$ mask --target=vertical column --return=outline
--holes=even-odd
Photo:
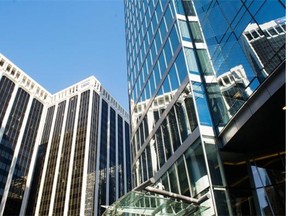
[[[45,106],[43,110],[40,122],[40,126],[39,127],[38,132],[35,143],[35,147],[32,155],[31,162],[29,169],[28,177],[27,178],[26,189],[23,196],[23,200],[20,212],[20,215],[25,215],[27,204],[30,192],[31,187],[34,186],[35,188],[35,185],[31,185],[34,168],[37,154],[39,145],[41,141],[41,138],[42,136],[45,123],[46,116],[47,114],[48,108],[45,104],[44,106]]]
[[[86,139],[85,146],[84,165],[83,170],[82,185],[81,200],[80,211],[80,215],[84,215],[85,211],[85,199],[87,184],[87,180],[88,164],[89,156],[90,140],[91,122],[92,117],[92,113],[93,95],[93,89],[90,89],[89,95],[89,99],[88,118],[87,124]]]
[[[127,193],[127,167],[126,152],[126,141],[127,143],[126,136],[125,121],[123,118],[123,124],[122,122],[123,128],[123,149],[124,165],[123,163],[124,167],[124,176],[123,174],[124,180],[124,193]],[[129,143],[130,146],[130,141],[128,141]]]
[[[62,125],[60,139],[59,143],[60,142],[58,150],[57,157],[56,165],[54,175],[53,184],[52,188],[51,197],[49,209],[49,215],[51,216],[53,212],[54,203],[56,190],[57,183],[58,177],[59,168],[60,164],[62,149],[63,145],[63,141],[65,132],[67,116],[68,108],[69,104],[69,100],[66,100],[64,115],[63,123]]]
[[[12,161],[8,175],[4,191],[2,199],[0,206],[0,215],[3,215],[5,205],[9,191],[13,175],[17,160],[18,155],[21,145],[22,140],[27,122],[31,107],[33,101],[33,97],[30,96],[29,99],[26,111],[25,110],[25,115],[22,123],[18,138],[14,152]],[[6,122],[7,124],[8,116],[7,118]],[[6,114],[5,118],[7,116]],[[12,109],[12,106],[11,107]],[[11,109],[10,110],[11,112]],[[9,113],[10,115],[10,112]],[[4,124],[4,121],[3,122]]]
[[[99,100],[99,118],[98,116],[99,121],[98,132],[97,149],[96,158],[97,156],[96,163],[96,169],[95,174],[96,172],[96,176],[95,183],[96,181],[95,190],[95,195],[94,206],[95,212],[94,210],[94,215],[98,215],[98,209],[99,189],[100,171],[100,153],[101,135],[101,129],[102,123],[101,125],[102,119],[102,98],[100,95]]]
[[[108,116],[107,120],[108,118],[107,129],[107,154],[106,152],[107,157],[106,174],[106,205],[109,205],[109,186],[110,186],[109,184],[110,180],[109,176],[110,172],[109,174],[110,157],[110,112],[111,108],[109,102],[108,104]]]
[[[68,174],[66,191],[64,209],[63,216],[67,216],[69,205],[69,201],[71,184],[73,167],[73,162],[75,151],[76,137],[78,124],[79,112],[80,108],[81,94],[78,94],[78,96],[76,108],[75,122],[73,132],[72,142],[70,159],[70,163]]]
[[[9,104],[8,106],[4,117],[3,120],[0,130],[0,143],[1,143],[5,129],[6,125],[7,125],[8,119],[10,115],[14,101],[19,88],[18,84],[17,86],[16,84],[15,87],[13,91],[10,99]]]
[[[47,168],[48,161],[50,153],[52,137],[53,137],[53,133],[55,125],[55,122],[58,110],[58,106],[56,106],[55,109],[53,118],[51,128],[51,132],[49,136],[49,140],[48,143],[47,148],[44,165],[43,167],[43,171],[41,180],[39,192],[37,200],[37,206],[36,204],[35,214],[36,216],[40,214],[39,213],[41,201],[43,190],[45,179]]]
[[[115,116],[115,130],[116,142],[116,146],[115,150],[116,154],[115,162],[116,170],[115,168],[116,179],[115,177],[116,185],[115,183],[116,199],[120,198],[119,197],[119,192],[120,188],[119,183],[119,159],[118,154],[119,156],[118,147],[118,132],[119,134],[118,127],[118,114],[116,111]]]

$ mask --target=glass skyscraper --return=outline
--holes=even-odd
[[[285,184],[285,134],[282,129],[286,126],[282,119],[284,110],[279,110],[281,121],[272,123],[278,124],[268,128],[271,132],[267,143],[256,143],[264,141],[254,128],[246,129],[254,118],[248,119],[244,127],[240,128],[232,124],[245,112],[245,108],[259,103],[251,104],[270,80],[285,73],[285,43],[281,38],[286,37],[285,18],[281,18],[281,24],[272,28],[273,34],[266,34],[262,24],[285,16],[285,1],[263,1],[177,0],[125,0],[125,16],[128,88],[130,107],[133,188],[139,186],[151,178],[155,180],[157,185],[161,184],[163,190],[198,199],[208,193],[211,198],[201,203],[199,210],[193,211],[197,215],[250,215],[283,214],[285,210],[285,197],[282,192]],[[242,38],[247,36],[247,26],[252,24],[257,26],[258,36],[262,42],[258,46],[266,45],[265,49],[269,54],[264,64],[255,71]],[[279,89],[281,97],[277,104],[285,107],[285,98],[282,94],[285,87],[282,77]],[[267,71],[268,66],[271,75],[259,78],[260,71]],[[273,128],[278,127],[279,142],[274,139]],[[152,208],[152,204],[144,202],[137,207]],[[161,209],[162,213],[173,213],[171,209]],[[229,125],[232,131],[230,138],[228,133]],[[248,29],[253,36],[254,30]],[[155,213],[161,207],[155,207]],[[272,94],[265,94],[268,99]],[[260,127],[262,120],[256,124]],[[263,152],[263,146],[268,148]]]
[[[129,115],[117,102],[101,84],[96,78],[92,76],[53,95],[48,92],[4,56],[0,54],[0,120],[1,124],[0,143],[0,215],[99,215],[112,203],[131,189],[131,169],[129,141]]]

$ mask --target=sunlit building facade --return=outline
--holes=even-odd
[[[220,87],[221,94],[222,94],[229,114],[232,116],[234,115],[250,96],[252,94],[252,90],[249,86],[250,83],[248,79],[245,71],[242,65],[239,65],[232,68],[227,72],[217,77],[218,83]]]
[[[155,0],[125,0],[125,14],[128,86],[130,108],[133,187],[138,188],[152,178],[156,181],[155,185],[161,184],[163,190],[197,199],[206,194],[210,195],[209,199],[199,204],[192,214],[200,215],[265,215],[272,212],[276,215],[285,212],[285,197],[281,191],[285,188],[285,135],[282,128],[285,128],[285,115],[282,109],[285,105],[283,93],[285,88],[284,68],[286,56],[276,63],[271,75],[262,80],[257,77],[246,55],[241,37],[247,26],[251,23],[261,24],[285,15],[285,1],[262,1],[170,0],[165,1]],[[264,128],[269,139],[262,139],[261,127],[263,119],[258,120],[258,111],[267,110],[273,96],[279,96],[277,106],[283,106],[275,114],[273,122],[279,129],[276,133],[279,140],[275,141],[273,132],[275,125]],[[172,207],[151,206],[151,216],[156,212],[173,213]],[[275,79],[280,85],[272,91],[262,83],[271,83]],[[281,46],[276,49],[274,55],[282,53],[286,46]],[[259,130],[255,130],[251,123],[259,125]],[[265,146],[270,151],[264,151],[261,145]],[[267,45],[272,46],[272,41],[268,40]],[[117,209],[117,203],[110,211]],[[253,102],[259,97],[261,102]],[[257,143],[257,139],[262,140],[261,144]],[[245,111],[251,111],[245,116]],[[274,200],[279,200],[278,205]],[[282,28],[284,35],[286,30]],[[263,92],[264,97],[260,97]]]
[[[128,114],[107,91],[95,77],[90,77],[53,95],[48,92],[1,54],[0,59],[1,78],[0,82],[1,118],[1,152],[1,215],[100,215],[105,208],[131,189],[131,169],[129,141],[129,121]]]
[[[23,198],[27,195],[28,189],[31,182],[32,172],[30,165],[35,163],[35,159],[37,151],[37,147],[36,142],[39,142],[40,136],[42,128],[41,123],[45,118],[45,107],[48,102],[51,95],[42,87],[2,55],[0,55],[0,122],[1,126],[0,133],[0,200],[0,215],[12,215],[19,214],[21,207],[25,202]]]
[[[242,40],[244,48],[245,53],[249,61],[253,68],[253,70],[259,80],[263,81],[286,57],[285,49],[286,43],[286,17],[282,17],[259,25],[255,23],[251,23],[247,26],[242,34]]]

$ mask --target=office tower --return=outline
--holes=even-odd
[[[56,214],[81,215],[91,215],[100,213],[101,205],[108,205],[124,194],[129,188],[129,160],[130,154],[126,145],[129,141],[128,116],[115,100],[101,85],[93,76],[53,95],[49,109],[54,110],[53,114],[47,116],[46,124],[50,126],[47,133],[43,134],[43,143],[48,141],[47,152],[39,189],[36,209],[35,213],[41,215]]]
[[[263,81],[280,63],[282,61],[285,59],[286,55],[285,47],[286,43],[286,17],[283,17],[258,25],[255,23],[249,23],[245,29],[242,35],[242,39],[245,52],[253,68],[254,72],[257,76],[259,80]],[[279,53],[278,50],[282,50]]]
[[[285,199],[281,191],[285,185],[285,168],[283,162],[285,158],[285,121],[283,115],[285,80],[274,78],[285,74],[283,67],[285,60],[278,62],[279,71],[265,80],[269,87],[277,79],[279,86],[267,95],[268,90],[265,85],[261,85],[243,51],[241,36],[248,24],[253,21],[259,24],[285,15],[285,3],[281,1],[229,1],[153,0],[133,1],[124,0],[125,14],[128,88],[130,102],[132,169],[134,192],[129,193],[125,198],[130,199],[140,193],[144,199],[128,205],[120,200],[110,207],[110,212],[120,210],[124,212],[138,211],[140,207],[148,208],[151,215],[158,213],[174,213],[194,215],[263,215],[269,213],[283,214],[285,210]],[[237,65],[241,65],[246,74],[245,83],[241,88],[241,92],[250,92],[243,99],[243,103],[237,105],[231,113],[228,109],[240,99],[236,97],[230,98],[228,107],[223,88],[218,84],[219,79],[229,76],[227,72],[232,73]],[[166,198],[155,203],[147,192],[152,188],[146,187],[150,180],[153,186],[174,193],[174,197],[166,194]],[[183,196],[191,198],[195,201],[181,212],[174,198]],[[264,124],[260,114],[265,114],[272,125]],[[207,194],[211,197],[205,201],[200,198]],[[155,199],[164,193],[157,191]],[[270,105],[276,101],[275,109]],[[273,130],[279,124],[279,130]],[[273,117],[268,116],[272,111]],[[274,170],[276,177],[271,174]]]
[[[0,60],[1,70],[1,132],[1,180],[1,199],[1,215],[94,215],[99,215],[104,210],[103,206],[108,206],[131,189],[131,182],[128,114],[107,91],[96,78],[92,76],[53,95],[49,93],[1,54]]]
[[[42,87],[8,60],[4,56],[0,55],[0,122],[1,126],[0,137],[0,184],[0,214],[3,215],[19,214],[21,207],[26,202],[22,198],[26,196],[31,180],[32,171],[30,164],[34,164],[37,148],[36,143],[40,140],[41,123],[45,118],[45,104],[47,104],[51,95]]]

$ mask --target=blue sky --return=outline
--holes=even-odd
[[[122,0],[93,0],[88,1],[72,0],[61,1],[19,0],[0,0],[0,26],[1,30],[0,37],[0,52],[8,58],[36,81],[53,94],[58,91],[63,89],[92,75],[94,75],[119,103],[128,111],[128,100],[127,91],[124,16],[124,6]]]

